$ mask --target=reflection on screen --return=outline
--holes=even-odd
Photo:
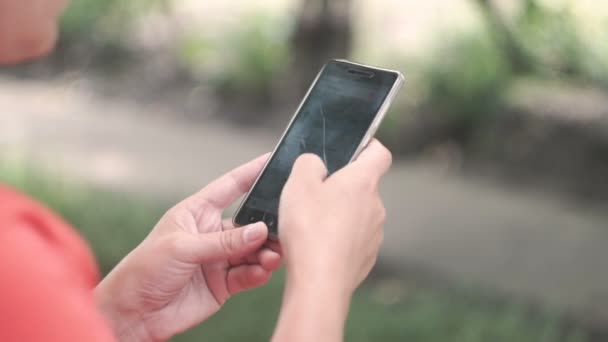
[[[330,174],[345,166],[350,160],[361,142],[392,86],[392,82],[371,82],[367,79],[344,76],[344,70],[335,65],[328,64],[301,109],[245,204],[246,207],[277,215],[280,195],[290,173],[293,164],[299,155],[306,153],[314,153],[323,160]]]

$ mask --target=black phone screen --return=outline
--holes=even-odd
[[[280,195],[297,157],[305,153],[314,153],[324,161],[330,175],[349,163],[397,79],[398,75],[394,72],[384,71],[354,65],[346,62],[332,61],[324,67],[315,85],[311,90],[257,182],[235,217],[235,223],[242,225],[262,221],[266,223],[271,233],[276,234],[278,229],[278,211]]]

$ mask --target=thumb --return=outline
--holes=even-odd
[[[184,262],[195,263],[200,264],[210,262],[222,261],[232,258],[241,257],[256,251],[267,241],[268,229],[264,223],[258,222],[244,227],[218,232],[198,234],[186,233],[179,234],[173,247],[176,249],[176,257]]]

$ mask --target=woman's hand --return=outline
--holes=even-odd
[[[222,220],[222,212],[251,187],[268,156],[264,155],[232,171],[169,210],[145,240],[123,260],[96,288],[96,297],[102,310],[107,315],[119,340],[165,340],[203,321],[219,310],[227,299],[238,292],[264,285],[281,263],[278,246],[267,243],[267,228],[262,222],[235,229],[230,221]]]
[[[352,293],[369,272],[374,264],[382,241],[385,210],[377,188],[381,178],[388,170],[391,164],[391,153],[375,139],[361,154],[357,160],[327,178],[327,170],[320,158],[311,154],[301,156],[296,162],[282,195],[280,206],[279,225],[280,229],[279,233],[289,278],[308,281],[314,276],[331,278],[332,286],[338,286],[348,293]]]
[[[385,209],[378,193],[378,184],[391,165],[391,153],[375,139],[362,153],[357,160],[327,178],[327,171],[322,161],[315,155],[304,155],[297,160],[282,195],[279,216],[279,235],[287,270],[287,281],[279,323],[273,341],[342,341],[343,328],[352,294],[368,274],[375,263],[383,237]]]

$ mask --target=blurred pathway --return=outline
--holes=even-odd
[[[439,276],[461,284],[486,287],[494,291],[533,298],[546,304],[593,314],[608,321],[608,271],[604,266],[608,257],[608,214],[581,210],[548,196],[518,191],[438,172],[431,165],[400,163],[396,164],[384,183],[383,190],[389,213],[386,238],[381,261],[405,272],[415,271]],[[0,154],[20,153],[36,163],[62,172],[68,177],[84,180],[104,187],[178,199],[194,191],[232,167],[273,148],[278,132],[269,137],[264,131],[239,129],[211,120],[203,126],[169,120],[170,115],[155,115],[167,110],[161,106],[108,103],[87,93],[83,86],[61,83],[26,82],[0,78]]]

